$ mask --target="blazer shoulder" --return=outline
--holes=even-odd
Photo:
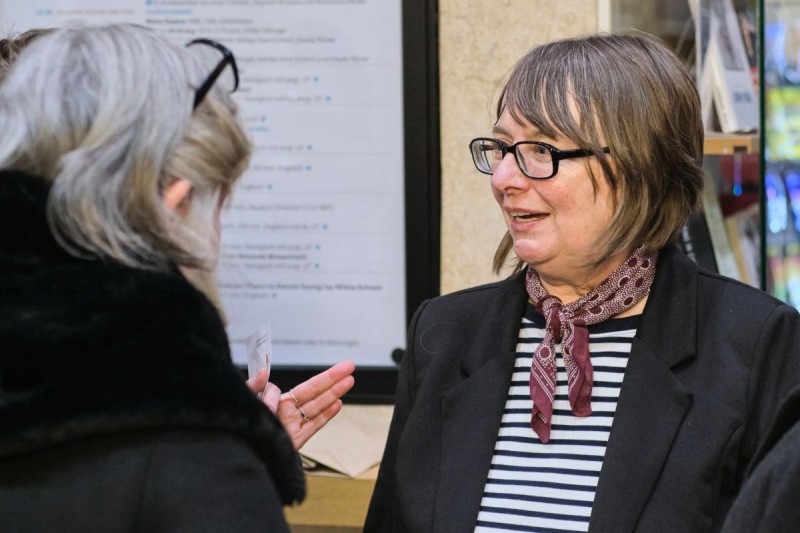
[[[419,307],[412,321],[409,331],[409,345],[419,355],[423,353],[440,354],[448,350],[455,354],[468,349],[481,350],[474,347],[487,343],[493,343],[493,348],[484,351],[497,351],[497,346],[501,346],[504,353],[513,348],[528,297],[523,284],[525,274],[517,274],[505,280],[469,288],[428,300]]]
[[[734,306],[743,316],[770,315],[776,311],[800,317],[796,309],[775,297],[757,288],[737,280],[703,269],[698,269],[699,297],[709,300],[716,300],[721,307]]]
[[[524,275],[521,273],[517,273],[503,280],[463,289],[433,298],[426,302],[428,310],[444,310],[452,308],[458,308],[473,307],[477,305],[485,304],[497,298],[503,298],[510,294],[514,294],[524,290],[523,281]]]

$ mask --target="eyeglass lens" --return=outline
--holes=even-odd
[[[553,162],[553,156],[550,150],[545,146],[537,144],[518,144],[512,148],[515,152],[515,158],[523,173],[531,177],[544,178],[552,176],[554,171]],[[481,172],[492,174],[501,163],[505,154],[512,147],[506,147],[505,152],[499,142],[488,139],[476,139],[472,145],[472,155],[476,166]]]

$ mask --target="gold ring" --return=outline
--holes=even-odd
[[[300,408],[302,406],[302,402],[301,402],[297,399],[293,393],[293,389],[290,388],[289,393],[291,397],[294,401],[296,405],[296,407]]]
[[[300,408],[298,409],[304,421],[309,421],[310,419],[306,414],[302,408]]]

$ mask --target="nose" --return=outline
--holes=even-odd
[[[491,179],[492,187],[498,191],[503,192],[513,189],[523,189],[529,186],[531,180],[522,173],[512,153],[507,153],[495,170]]]

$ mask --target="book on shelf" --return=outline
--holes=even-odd
[[[726,133],[757,131],[759,124],[759,108],[748,57],[742,34],[738,16],[730,0],[695,0],[689,2],[699,36],[698,45],[698,90],[705,105],[705,120],[707,127],[711,127],[710,112],[707,102],[711,100],[721,130]]]
[[[739,274],[738,279],[755,287],[760,287],[760,219],[759,206],[755,204],[726,218],[726,226],[731,246]]]
[[[719,192],[710,174],[706,172],[704,176],[703,209],[703,221],[707,226],[707,230],[709,237],[709,248],[714,256],[716,271],[721,274],[736,279],[741,279],[740,273],[731,244],[725,220],[722,213],[719,201]]]

